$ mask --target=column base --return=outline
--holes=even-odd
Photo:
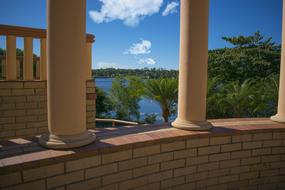
[[[202,131],[209,130],[213,127],[211,123],[205,120],[206,121],[189,121],[177,119],[175,121],[171,123],[172,126],[176,128],[184,130],[197,131]]]
[[[269,119],[271,119],[273,121],[281,123],[285,123],[285,117],[283,116],[281,116],[277,114],[273,116]]]
[[[51,134],[47,134],[41,135],[41,137],[39,139],[39,144],[47,148],[56,149],[67,149],[79,147],[87,145],[95,141],[96,137],[95,134],[90,132],[91,131],[87,131],[82,134],[77,135],[65,136],[58,136]]]

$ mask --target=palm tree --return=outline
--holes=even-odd
[[[219,77],[208,78],[207,93],[207,115],[208,119],[223,118],[224,116],[224,112],[222,111],[221,104],[219,104],[219,100],[222,99],[222,95],[221,91],[223,86],[221,81]]]
[[[139,107],[139,102],[141,98],[142,90],[142,86],[139,78],[135,77],[130,77],[128,78],[116,78],[113,82],[108,97],[111,104],[113,110],[116,114],[116,118],[118,119],[129,120],[139,120],[140,114],[139,110],[140,106]]]
[[[271,98],[273,102],[274,100],[276,107],[277,105],[278,96],[279,90],[279,75],[272,75],[265,79],[269,82],[265,83],[268,85],[266,85],[266,89],[268,93],[270,98]]]
[[[259,84],[259,94],[263,96],[261,97],[264,97],[264,101],[266,105],[265,108],[261,114],[266,117],[273,115],[276,111],[278,99],[279,87],[279,75],[275,75],[277,74],[273,75],[272,75],[261,80]]]
[[[260,110],[256,108],[261,108],[262,106],[256,104],[257,102],[256,100],[258,92],[254,87],[256,86],[252,80],[245,80],[241,85],[239,81],[235,81],[228,84],[224,86],[224,98],[223,98],[218,102],[222,105],[224,113],[231,117],[248,117],[252,116],[257,112]]]
[[[150,99],[158,103],[159,104],[162,111],[162,115],[164,119],[165,123],[169,121],[169,116],[175,112],[177,103],[178,95],[178,80],[176,79],[151,79],[153,80],[149,80],[145,83],[144,92],[145,96]]]

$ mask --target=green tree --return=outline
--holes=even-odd
[[[118,78],[114,79],[113,83],[108,96],[112,107],[112,109],[115,113],[117,119],[128,120],[139,120],[140,116],[139,107],[140,109],[139,102],[141,100],[142,90],[142,83],[139,78],[135,77],[131,77],[127,78]]]
[[[273,74],[279,73],[280,63],[280,56],[281,46],[276,44],[272,42],[272,38],[266,38],[258,32],[253,35],[249,36],[227,37],[223,37],[224,40],[231,44],[234,48],[227,48],[212,50],[209,51],[209,78],[218,77],[224,82],[229,82],[238,80],[242,83],[244,80],[251,79],[258,79],[267,77]]]
[[[279,75],[275,74],[277,75],[274,75],[261,79],[257,85],[258,96],[262,98],[260,98],[255,100],[256,101],[263,102],[261,103],[266,104],[261,108],[263,109],[259,109],[258,116],[267,117],[271,116],[276,113],[277,109],[278,96],[279,90]]]
[[[157,118],[157,114],[153,113],[149,114],[146,114],[144,119],[143,123],[150,124],[154,124],[156,122]]]
[[[119,69],[111,68],[107,68],[105,69],[99,69],[93,70],[93,77],[124,77],[135,76],[140,77],[145,79],[149,79],[168,78],[177,78],[178,74],[178,71],[176,70],[167,70],[159,68],[159,69],[154,68],[148,69],[150,68],[136,69]]]
[[[164,119],[165,123],[169,121],[169,116],[174,113],[175,113],[176,109],[178,93],[178,83],[177,79],[150,79],[152,80],[148,80],[145,84],[144,91],[145,96],[150,99],[153,100],[159,104],[162,111],[162,115]]]
[[[254,87],[255,83],[251,80],[247,80],[240,84],[240,82],[239,81],[235,81],[228,84],[224,86],[223,91],[223,98],[219,100],[219,104],[221,104],[223,110],[222,111],[229,117],[234,117],[238,118],[247,117],[251,117],[261,109],[261,108],[260,104],[263,103],[259,101],[255,101],[257,98],[257,94],[258,94]]]
[[[220,118],[224,117],[224,113],[222,110],[221,105],[219,102],[220,98],[221,100],[223,96],[222,93],[222,88],[223,86],[220,79],[217,77],[213,77],[215,78],[210,78],[208,79],[207,92],[207,117],[210,119],[216,118]]]
[[[108,114],[111,110],[111,108],[109,100],[107,96],[106,92],[105,92],[100,88],[96,87],[96,117],[108,117]]]

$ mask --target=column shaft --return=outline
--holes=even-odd
[[[47,147],[60,149],[76,147],[88,144],[95,140],[95,136],[86,130],[86,69],[82,64],[86,55],[85,45],[86,47],[85,30],[85,18],[86,0],[47,0],[48,17],[47,42],[47,86],[48,108],[48,126],[50,134],[44,135],[40,138],[40,144],[41,144]]]
[[[6,80],[17,80],[17,75],[16,58],[16,36],[7,36],[6,39]]]
[[[46,45],[46,40],[47,39],[43,38],[41,39],[40,40],[40,80],[46,80],[47,78],[47,67],[46,63],[47,59],[46,52],[47,54]]]
[[[205,130],[210,128],[209,124],[206,120],[206,107],[207,85],[208,50],[208,27],[209,5],[209,0],[181,0],[180,35],[180,54],[179,77],[178,115],[178,117],[173,124],[174,127],[192,130]]]
[[[24,80],[32,80],[34,79],[33,74],[33,38],[31,37],[25,37],[24,40]]]
[[[278,111],[276,115],[270,118],[274,121],[281,122],[285,122],[285,1],[283,0],[283,13],[282,32],[282,44],[281,55],[280,74],[279,90],[278,107]]]

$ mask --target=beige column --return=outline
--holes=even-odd
[[[16,36],[7,36],[6,39],[6,80],[17,80],[16,62]]]
[[[91,80],[92,78],[92,43],[90,42],[86,42],[86,47],[87,55],[86,59],[87,58],[86,62],[87,66],[86,70],[87,80]]]
[[[276,115],[271,117],[271,120],[278,122],[280,122],[285,123],[285,1],[283,0],[283,13],[282,32],[282,41],[281,58],[280,73],[279,92],[278,106],[278,110]]]
[[[46,80],[47,78],[46,59],[47,61],[46,50],[47,52],[46,47],[46,40],[47,39],[44,38],[40,39],[40,80]]]
[[[81,66],[86,55],[85,46],[86,46],[85,29],[86,0],[47,0],[47,72],[47,86],[48,108],[48,124],[49,134],[41,136],[39,141],[41,145],[51,148],[61,149],[77,147],[89,144],[95,140],[95,134],[91,133],[86,130],[86,68]]]
[[[31,37],[25,37],[24,40],[24,58],[23,56],[24,64],[24,80],[32,80],[34,79],[33,74],[33,38]]]
[[[206,107],[207,85],[208,50],[208,27],[209,5],[209,0],[181,0],[180,33],[180,54],[179,77],[178,113],[178,118],[171,124],[175,127],[187,130],[207,130],[211,128],[211,124],[206,121]]]

